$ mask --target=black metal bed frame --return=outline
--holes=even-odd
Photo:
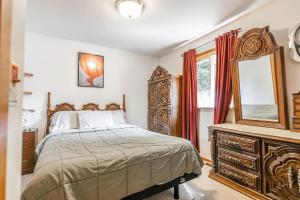
[[[174,187],[174,199],[179,199],[179,185],[186,182],[198,177],[200,175],[196,174],[192,173],[193,174],[185,174],[181,177],[175,179],[171,181],[164,184],[159,185],[155,185],[140,192],[132,194],[122,199],[123,200],[141,200],[145,198],[149,197]]]

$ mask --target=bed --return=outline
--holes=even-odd
[[[66,103],[56,105],[55,109],[51,111],[50,94],[48,94],[47,127],[47,135],[38,145],[36,149],[37,159],[33,177],[22,193],[22,200],[48,199],[63,200],[61,199],[108,200],[118,200],[143,199],[168,189],[174,187],[174,198],[179,199],[178,186],[182,183],[193,179],[200,175],[203,163],[199,155],[193,146],[188,140],[148,131],[136,126],[124,123],[98,127],[70,129],[66,130],[60,129],[50,131],[51,119],[55,113],[69,111],[76,111],[73,105]],[[114,111],[121,110],[126,111],[125,106],[125,96],[123,96],[123,106],[113,103],[107,105],[103,111]],[[81,111],[101,111],[98,105],[92,103],[83,105]],[[78,113],[79,122],[82,118]]]

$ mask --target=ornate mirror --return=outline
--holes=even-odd
[[[300,24],[298,24],[290,33],[289,37],[290,41],[289,42],[290,56],[294,61],[299,62],[300,62]]]
[[[237,123],[251,125],[269,127],[275,128],[288,129],[288,123],[286,97],[285,75],[284,64],[284,55],[283,48],[277,45],[273,36],[269,31],[269,27],[252,29],[247,32],[240,38],[239,38],[234,57],[232,60],[233,80],[233,90],[235,106],[235,115]]]

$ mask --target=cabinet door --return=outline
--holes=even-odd
[[[150,108],[148,108],[148,129],[152,131],[161,133],[166,134],[170,134],[170,122],[169,115],[170,109]]]
[[[263,174],[264,194],[272,198],[280,200],[286,199],[291,200],[300,200],[300,145],[290,143],[278,142],[267,140],[263,140]]]
[[[166,80],[152,83],[149,83],[148,90],[148,101],[149,106],[156,107],[168,107],[170,104],[170,86],[171,84],[169,79]]]

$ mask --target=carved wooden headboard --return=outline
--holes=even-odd
[[[105,107],[105,109],[100,109],[99,105],[94,103],[90,103],[82,105],[81,109],[77,110],[76,110],[74,105],[72,104],[66,103],[56,104],[54,110],[51,109],[51,94],[52,93],[48,92],[47,109],[47,120],[46,131],[46,135],[49,134],[49,130],[51,122],[51,119],[54,113],[61,111],[75,111],[84,110],[99,111],[103,111],[107,110],[109,111],[120,110],[124,110],[124,112],[126,112],[125,101],[125,95],[123,95],[122,109],[121,106],[119,104],[113,103],[107,104]]]

